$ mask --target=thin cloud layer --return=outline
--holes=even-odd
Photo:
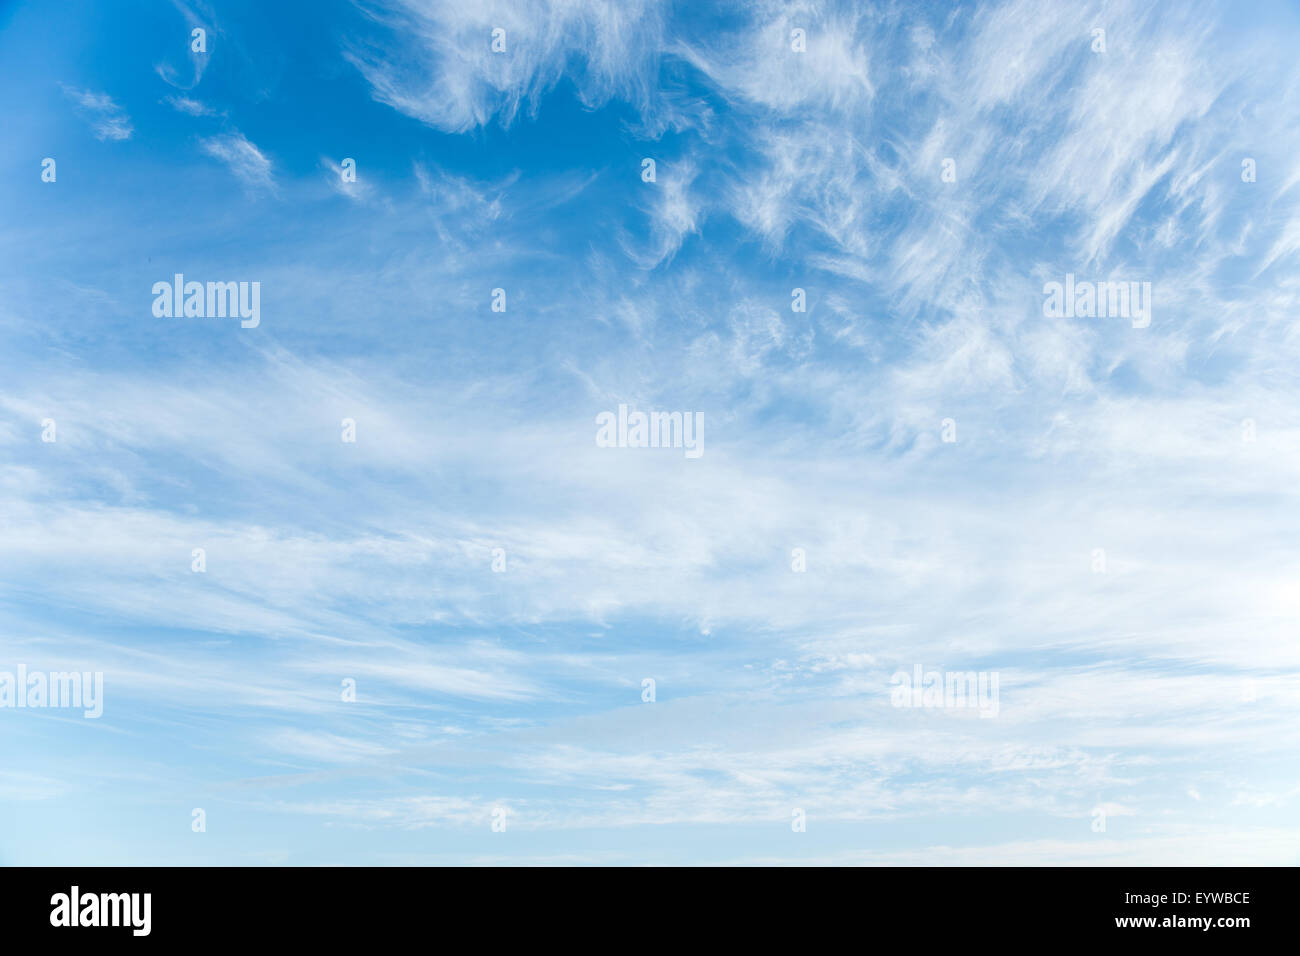
[[[105,93],[96,93],[89,90],[81,90],[65,87],[65,93],[74,103],[79,114],[83,116],[91,126],[97,138],[101,140],[120,141],[129,139],[133,131],[131,120],[124,110]]]
[[[273,190],[275,185],[271,169],[271,162],[260,150],[241,133],[236,132],[203,139],[199,143],[203,152],[227,165],[233,174],[249,187]]]

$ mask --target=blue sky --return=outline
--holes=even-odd
[[[1194,864],[1299,862],[1300,361],[1300,14],[1293,4],[1007,3],[978,4],[480,2],[0,4],[0,670],[103,672],[105,713],[0,707],[0,862],[13,864],[862,863]],[[260,320],[154,317],[152,285],[173,277],[261,283]],[[704,452],[597,445],[596,416],[620,406],[702,415]],[[999,712],[892,706],[890,675],[914,669],[998,674]],[[1044,285],[1070,276],[1152,283],[1152,318],[1045,316]]]

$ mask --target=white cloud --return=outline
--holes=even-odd
[[[200,147],[206,154],[225,163],[238,178],[251,188],[271,190],[275,189],[271,162],[260,150],[241,133],[236,132],[200,139]]]
[[[175,110],[195,117],[199,117],[216,115],[216,111],[201,101],[185,96],[170,96],[165,99]]]
[[[64,91],[75,103],[79,113],[89,121],[98,139],[103,140],[122,141],[130,138],[133,132],[133,128],[130,118],[123,109],[106,94],[70,88],[65,86]]]
[[[523,107],[532,107],[572,68],[579,96],[593,108],[618,95],[648,110],[662,28],[660,4],[646,0],[615,4],[586,0],[575,2],[536,0],[520,3],[492,0],[469,4],[447,4],[413,0],[395,0],[379,5],[381,19],[392,31],[399,45],[385,49],[355,45],[346,55],[371,84],[375,98],[434,127],[451,132],[462,132],[486,124],[495,117],[508,126]],[[492,44],[494,29],[504,30],[506,53],[493,53]],[[407,37],[413,40],[408,49],[400,44]]]

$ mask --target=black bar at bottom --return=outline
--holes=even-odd
[[[829,941],[846,933],[855,940],[963,947],[1010,937],[1039,942],[1130,938],[1134,943],[1192,942],[1221,947],[1294,938],[1293,903],[1296,870],[1284,868],[1081,868],[715,869],[651,868],[598,869],[444,868],[122,868],[0,868],[0,924],[9,943],[29,938],[47,942],[75,935],[77,942],[154,940],[215,942],[374,943],[428,931],[430,944],[461,947],[466,933],[472,941],[547,944],[581,941],[615,947],[675,946],[714,939],[727,944]]]

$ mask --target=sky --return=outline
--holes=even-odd
[[[1300,69],[1300,9],[1288,2],[678,3],[636,1],[0,2],[0,865],[148,865],[1185,865],[1300,864]],[[154,286],[184,281],[258,284],[257,319],[161,310]],[[21,673],[102,675],[101,709],[5,704],[4,678]],[[1149,287],[1148,312],[1047,308],[1052,283]],[[695,452],[599,431],[621,409],[696,422]],[[978,676],[994,700],[898,693],[919,673]]]

